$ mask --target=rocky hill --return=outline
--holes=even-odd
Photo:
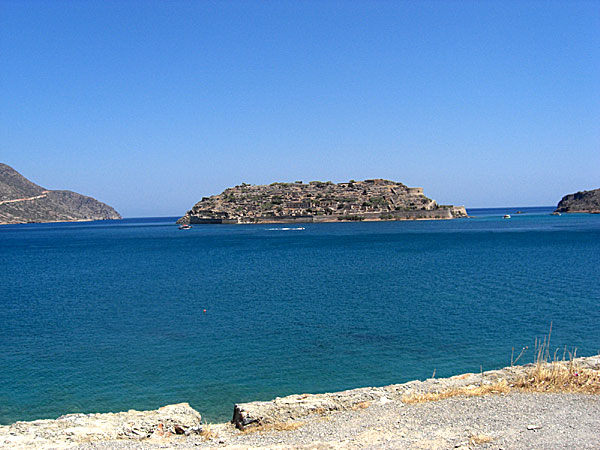
[[[33,183],[9,166],[0,163],[0,223],[9,224],[19,223],[73,221],[116,219],[122,218],[113,208],[92,198],[74,192],[63,190],[48,190]]]
[[[465,208],[438,204],[424,195],[422,188],[410,188],[401,183],[382,179],[362,180],[336,184],[329,182],[313,181],[307,184],[300,181],[293,183],[273,183],[269,185],[255,185],[243,184],[227,189],[221,194],[209,197],[205,197],[181,218],[177,223],[276,223],[398,220],[423,219],[448,219],[467,216]]]
[[[573,194],[569,194],[563,197],[557,206],[556,212],[577,212],[596,213],[600,213],[600,189],[594,189],[596,190],[585,191],[581,191]]]

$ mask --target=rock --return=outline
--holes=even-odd
[[[85,442],[102,441],[107,441],[119,439],[128,439],[141,440],[149,438],[167,439],[171,434],[185,434],[187,430],[199,429],[201,425],[201,415],[186,403],[181,403],[162,407],[157,410],[145,411],[130,410],[126,412],[98,414],[71,414],[62,416],[55,420],[39,420],[31,422],[20,422],[7,426],[0,426],[0,442],[6,442],[9,448],[41,448],[54,447],[65,448]]]
[[[586,191],[582,191],[572,194],[565,195],[558,204],[555,212],[559,213],[566,212],[566,213],[573,212],[600,213],[600,188],[594,190]]]
[[[312,414],[318,414],[328,411],[362,409],[374,402],[385,403],[392,401],[388,397],[394,394],[394,386],[389,386],[384,388],[363,388],[339,392],[322,394],[310,394],[294,395],[263,402],[253,402],[235,405],[231,423],[235,424],[237,428],[242,430],[248,427],[294,420]]]

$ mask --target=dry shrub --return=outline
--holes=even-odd
[[[407,395],[402,397],[402,401],[407,404],[422,403],[441,400],[457,396],[480,396],[490,394],[508,393],[511,390],[505,380],[489,385],[483,385],[475,387],[461,387],[451,388],[443,391],[437,392],[418,393]]]
[[[371,402],[369,401],[363,401],[356,404],[351,407],[352,410],[365,409],[371,406]]]
[[[199,434],[203,439],[207,440],[211,439],[216,438],[218,437],[216,433],[211,429],[210,425],[206,424],[202,425],[202,429]]]
[[[286,422],[280,422],[260,424],[260,425],[253,427],[246,428],[242,431],[245,433],[252,433],[257,432],[262,433],[276,431],[292,431],[296,430],[300,428],[304,425],[304,422],[299,422],[290,421]]]
[[[521,391],[538,392],[562,392],[577,393],[600,394],[600,371],[579,366],[576,361],[576,350],[570,351],[565,347],[562,354],[562,359],[557,357],[558,348],[551,357],[550,350],[550,341],[552,329],[551,323],[549,333],[542,339],[536,338],[534,364],[527,368],[526,373],[520,377],[509,386],[505,380],[489,385],[484,385],[477,387],[468,387],[452,388],[442,391],[408,395],[403,397],[402,402],[410,404],[436,401],[458,396],[479,396],[488,394],[507,393],[513,388]],[[511,361],[516,362],[524,354],[528,347],[524,347],[515,361],[514,358],[514,349]],[[460,379],[468,375],[456,377]]]
[[[538,392],[564,392],[577,393],[600,394],[600,371],[581,367],[572,359],[568,361],[554,361],[550,363],[536,363],[521,377],[514,383],[515,387],[523,391]]]

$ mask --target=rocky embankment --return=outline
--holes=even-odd
[[[22,422],[0,427],[0,448],[29,449],[53,448],[104,449],[206,448],[253,449],[400,448],[496,448],[598,448],[600,444],[600,396],[587,394],[547,393],[511,391],[510,385],[529,373],[527,366],[515,366],[476,374],[465,374],[443,379],[431,379],[375,388],[364,388],[335,393],[294,395],[265,402],[254,402],[235,405],[232,423],[207,425],[201,423],[200,414],[186,404],[170,405],[155,411],[132,411],[114,414],[69,414],[58,419]],[[575,359],[577,370],[572,373],[575,377],[584,370],[596,373],[593,383],[600,383],[600,356]],[[409,401],[414,398],[452,391],[460,393],[455,396],[441,396],[439,401]],[[492,395],[482,395],[478,390]]]
[[[300,181],[293,183],[273,183],[269,185],[255,185],[243,184],[227,189],[221,194],[209,197],[205,197],[181,218],[177,223],[275,223],[401,220],[430,219],[448,219],[468,216],[463,206],[440,205],[424,195],[422,188],[410,188],[401,183],[382,179],[337,183],[314,181],[306,184]]]
[[[558,204],[555,212],[566,213],[591,213],[600,214],[600,188],[594,190],[586,191],[582,191],[572,194],[565,195]]]
[[[157,439],[167,439],[172,435],[188,435],[201,433],[201,415],[186,403],[166,406],[153,411],[139,411],[131,410],[127,412],[98,414],[70,414],[62,416],[55,420],[39,420],[28,422],[18,422],[9,426],[0,426],[0,448],[23,449],[33,449],[50,448],[57,449],[70,448],[82,443],[127,440],[139,441]]]
[[[23,223],[97,220],[120,219],[121,217],[113,208],[93,198],[70,191],[62,190],[48,190],[33,183],[9,166],[4,164],[0,164],[0,224],[10,224]]]

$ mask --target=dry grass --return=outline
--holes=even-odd
[[[460,387],[452,388],[438,392],[414,393],[416,394],[407,395],[402,397],[402,401],[407,404],[425,403],[426,402],[437,401],[458,396],[479,396],[493,394],[506,393],[510,391],[510,388],[505,380],[503,380],[497,383],[489,385],[483,385],[475,387]]]
[[[371,406],[372,402],[368,401],[364,401],[356,404],[351,407],[352,410],[365,409]]]
[[[557,361],[545,364],[537,364],[532,367],[526,375],[517,380],[515,387],[523,391],[536,392],[562,392],[577,393],[600,394],[600,372],[593,370],[579,367],[572,360],[567,362]]]
[[[256,433],[254,432],[262,433],[276,431],[292,431],[296,430],[300,428],[304,425],[304,422],[299,422],[290,421],[286,422],[280,422],[260,424],[260,425],[253,427],[245,428],[242,433]]]
[[[572,351],[563,350],[562,359],[557,357],[558,350],[556,350],[551,359],[550,352],[550,340],[552,328],[551,324],[549,334],[541,340],[536,339],[535,346],[535,361],[526,374],[517,380],[514,385],[518,390],[533,392],[564,392],[577,393],[600,394],[600,371],[580,367],[576,362],[576,349]]]
[[[479,445],[489,443],[493,441],[493,438],[484,434],[479,434],[475,435],[471,435],[469,439],[470,446],[471,445]]]
[[[218,437],[216,433],[212,430],[209,424],[204,424],[203,426],[202,424],[202,429],[199,435],[205,440],[213,439]]]
[[[436,392],[417,393],[403,396],[402,401],[407,404],[412,404],[443,400],[449,398],[459,396],[479,396],[491,394],[509,393],[513,389],[528,392],[558,392],[600,394],[600,371],[580,367],[574,360],[574,355],[571,355],[570,359],[547,362],[543,359],[538,360],[535,364],[528,369],[526,373],[509,386],[505,380],[489,385],[483,385],[476,387],[458,387]]]
[[[565,348],[562,353],[562,358],[557,357],[558,349],[550,356],[550,341],[552,329],[552,323],[548,335],[540,339],[536,338],[534,364],[527,368],[526,372],[509,386],[505,379],[493,385],[484,385],[477,387],[463,387],[451,388],[442,391],[408,395],[403,397],[402,402],[410,404],[437,401],[457,396],[478,396],[490,394],[507,393],[513,390],[529,392],[558,392],[600,394],[600,371],[579,366],[576,361],[576,350],[569,351]],[[529,347],[524,347],[514,360],[514,350],[510,360],[514,363],[519,360]],[[458,376],[459,379],[468,375]]]

